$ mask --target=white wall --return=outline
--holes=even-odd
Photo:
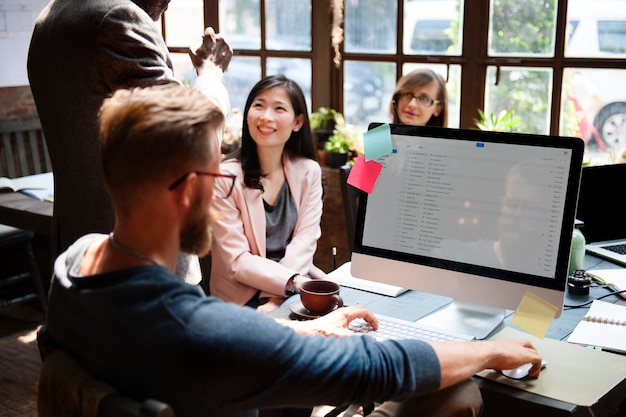
[[[26,69],[27,52],[34,23],[38,15],[48,2],[47,0],[0,0],[0,87],[4,87],[28,85],[28,81]]]

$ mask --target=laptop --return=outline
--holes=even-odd
[[[619,164],[583,167],[577,210],[577,218],[585,224],[580,228],[587,242],[586,247],[587,252],[621,265],[626,266],[626,212],[621,202],[623,190],[626,183],[626,163]]]

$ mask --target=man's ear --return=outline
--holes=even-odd
[[[170,192],[172,192],[180,205],[186,208],[188,208],[192,205],[194,194],[197,190],[197,181],[199,181],[199,176],[194,173],[190,173],[180,185]]]

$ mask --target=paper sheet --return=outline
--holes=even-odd
[[[533,393],[581,406],[591,406],[615,386],[625,381],[626,377],[626,356],[586,348],[578,345],[551,339],[540,339],[512,328],[507,327],[489,339],[503,339],[530,340],[542,356],[548,363],[538,379],[513,380],[504,376],[498,372],[490,370],[481,372],[478,376]]]
[[[599,269],[586,271],[590,276],[594,275],[601,278],[608,284],[613,284],[614,290],[626,290],[626,268],[619,268],[617,269]],[[626,293],[622,293],[621,297],[626,298]]]

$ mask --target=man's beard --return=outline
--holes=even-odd
[[[189,214],[180,234],[180,248],[183,252],[197,255],[202,257],[208,254],[210,250],[212,241],[212,233],[211,222],[214,217],[214,210],[212,207],[208,210],[200,204],[201,196],[198,195],[197,199],[194,203],[192,211]]]

